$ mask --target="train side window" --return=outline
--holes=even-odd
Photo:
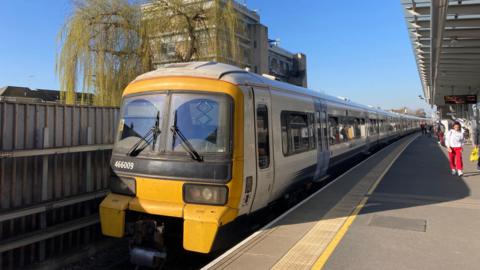
[[[354,137],[357,139],[361,137],[361,128],[360,130],[361,123],[359,118],[355,118],[354,121]]]
[[[308,113],[308,128],[309,134],[308,132],[309,142],[309,148],[312,149],[316,149],[316,139],[317,135],[315,129],[315,118],[313,113]]]
[[[261,104],[257,106],[257,131],[258,161],[258,165],[260,169],[264,169],[269,167],[270,148],[269,145],[269,132],[268,113],[268,109],[266,105]]]
[[[366,137],[366,130],[365,119],[361,118],[360,121],[360,133],[359,137],[363,138]]]
[[[329,124],[329,141],[330,145],[332,145],[340,143],[339,121],[338,117],[335,117],[329,116],[328,120]]]
[[[315,142],[313,114],[309,114],[301,112],[282,111],[281,115],[282,129],[282,140],[283,152],[286,156],[303,152],[307,151],[316,147]]]
[[[377,135],[379,132],[379,121],[376,119],[370,119],[371,123],[370,128],[370,134],[373,135]]]
[[[320,113],[321,112],[315,112],[315,126],[317,138],[317,143],[320,150],[321,152],[322,150],[322,124],[323,124],[321,120]]]
[[[325,141],[328,137],[328,129],[326,121],[327,121],[327,115],[325,111],[324,110],[321,114],[321,119],[323,131],[323,140]],[[328,143],[327,144],[328,146]],[[326,147],[327,149],[327,146]]]
[[[347,142],[349,139],[349,125],[348,118],[346,117],[341,117],[340,119],[340,123],[338,127],[339,131],[340,142]]]
[[[342,117],[343,121],[340,130],[340,139],[345,142],[355,139],[357,136],[357,132],[359,135],[358,124],[357,119],[353,117]]]

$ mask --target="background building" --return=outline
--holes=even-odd
[[[234,9],[237,11],[239,23],[235,35],[238,40],[239,48],[239,56],[236,61],[212,50],[208,51],[202,51],[200,58],[194,60],[222,62],[232,64],[243,68],[247,68],[252,72],[259,74],[267,74],[275,77],[276,79],[301,86],[307,87],[306,56],[301,53],[292,53],[285,49],[279,46],[279,42],[268,38],[268,28],[264,25],[260,23],[260,17],[258,13],[233,0]],[[179,42],[177,37],[166,29],[164,32],[160,33],[154,37],[152,42],[156,44],[159,49],[154,52],[154,64],[157,66],[179,61],[176,55]],[[199,36],[206,40],[200,41],[201,46],[200,50],[208,50],[208,36],[202,33],[207,33],[208,29],[198,29],[202,34]],[[204,5],[212,7],[215,3],[215,0],[206,0]],[[146,4],[142,7],[147,12],[151,6],[151,4]],[[218,42],[227,42],[220,39]]]

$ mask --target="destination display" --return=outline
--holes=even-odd
[[[445,105],[446,104],[476,104],[477,102],[477,95],[446,95],[448,96],[444,96]]]

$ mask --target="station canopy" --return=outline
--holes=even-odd
[[[423,88],[425,98],[430,105],[444,106],[446,98],[448,103],[448,96],[459,95],[470,98],[480,92],[480,0],[401,0],[404,9],[405,17]],[[468,100],[461,98],[457,100]]]

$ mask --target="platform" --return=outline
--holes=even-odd
[[[472,146],[466,146],[464,153],[465,176],[461,177],[450,175],[446,150],[438,145],[433,138],[415,134],[403,138],[386,147],[351,169],[298,205],[203,268],[206,269],[478,269],[480,261],[480,174],[473,163],[467,160]]]

